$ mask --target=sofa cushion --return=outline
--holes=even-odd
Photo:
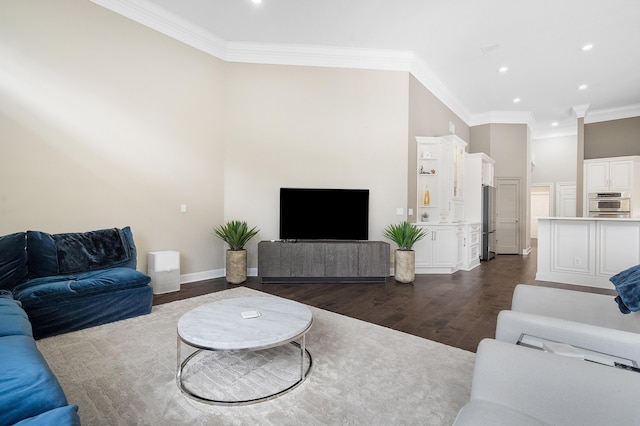
[[[27,266],[26,235],[24,231],[0,237],[0,289],[12,290],[15,285],[25,280],[28,272]]]
[[[58,302],[81,298],[98,294],[114,292],[120,290],[146,286],[150,281],[150,277],[133,269],[124,267],[113,268],[74,274],[37,278],[29,280],[14,289],[14,297],[22,303],[25,309],[36,306],[50,305]]]
[[[36,416],[52,409],[67,405],[67,400],[60,385],[42,355],[38,350],[32,336],[6,336],[0,338],[0,363],[2,370],[0,377],[0,425],[13,424],[23,419]]]
[[[0,293],[0,337],[12,335],[17,335],[32,336],[32,327],[27,315],[20,305],[20,301],[16,301],[9,297],[5,297]]]
[[[80,419],[77,412],[78,410],[78,405],[69,405],[61,407],[46,412],[34,417],[27,418],[15,424],[14,426],[80,426]]]
[[[27,231],[27,239],[29,278],[42,277],[97,270],[115,267],[123,267],[136,268],[136,251],[130,227],[120,229],[116,228],[78,233],[49,234],[41,231]]]

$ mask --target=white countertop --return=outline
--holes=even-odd
[[[619,222],[640,222],[640,218],[610,218],[588,217],[539,217],[538,220],[566,220],[577,221],[575,220],[582,221],[598,221]]]

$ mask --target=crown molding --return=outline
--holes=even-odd
[[[629,118],[636,117],[640,117],[640,104],[632,104],[627,106],[591,111],[585,117],[585,124]]]
[[[532,133],[531,140],[537,140],[573,136],[577,136],[577,122],[572,125],[568,125],[560,127],[555,127],[551,129],[545,130],[537,130]]]
[[[370,49],[347,48],[328,46],[316,46],[236,42],[228,42],[224,60],[231,62],[310,66],[401,71],[408,71],[413,60],[414,56],[413,52]]]
[[[398,71],[407,72],[411,74],[448,108],[470,127],[485,124],[527,124],[531,129],[534,125],[535,119],[532,112],[494,111],[472,115],[432,71],[424,61],[412,52],[323,46],[293,45],[238,42],[226,41],[212,33],[185,20],[146,0],[89,0],[96,4],[197,49],[228,62],[330,67]],[[591,123],[640,116],[640,103],[623,107],[596,111],[582,111],[581,106],[572,107],[575,114],[582,113],[586,123]],[[557,134],[559,129],[555,129],[552,133]]]
[[[490,111],[488,112],[474,115],[469,122],[470,127],[487,124],[527,124],[530,128],[536,123],[534,116],[531,112],[525,111],[520,112],[518,111]]]
[[[107,9],[184,43],[190,46],[224,60],[227,52],[227,45],[226,41],[203,29],[145,0],[89,0],[92,2]]]
[[[339,47],[256,43],[226,41],[208,31],[194,25],[146,0],[89,0],[96,4],[195,48],[228,62],[331,67],[398,71],[409,72],[440,100],[466,123],[471,117],[465,107],[459,102],[421,59],[416,56],[413,52]]]
[[[590,108],[590,104],[583,104],[581,105],[577,105],[572,107],[571,109],[573,117],[577,119],[578,118],[584,118],[587,114]]]
[[[421,58],[414,56],[409,72],[424,86],[446,106],[459,117],[464,123],[469,123],[472,117],[468,110],[462,104],[441,81]]]

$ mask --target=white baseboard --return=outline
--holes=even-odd
[[[225,269],[218,269],[212,270],[180,275],[180,284],[182,284],[212,279],[225,277],[226,273]],[[258,271],[257,268],[248,268],[247,276],[257,276]]]

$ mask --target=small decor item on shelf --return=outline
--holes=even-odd
[[[423,201],[423,205],[427,206],[430,205],[430,193],[428,185],[425,188]]]
[[[421,217],[423,222],[427,222],[429,217],[429,214],[427,212],[423,212],[425,213],[422,213]]]
[[[425,174],[424,168],[421,164],[419,171],[419,174]]]
[[[432,154],[431,151],[422,151],[422,159],[430,159],[432,158]]]

